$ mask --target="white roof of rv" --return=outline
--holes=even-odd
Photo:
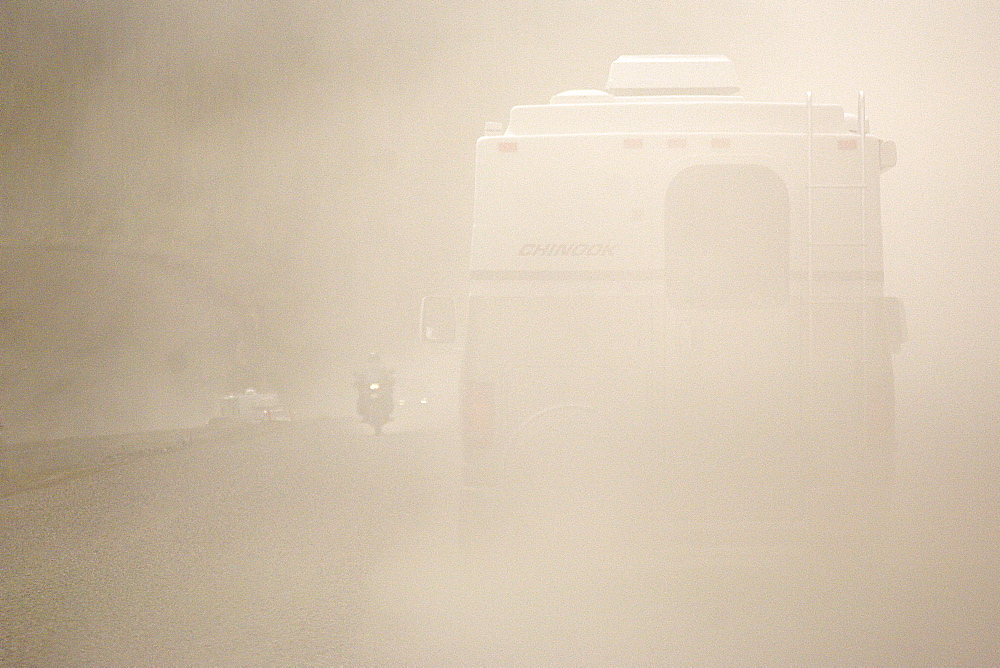
[[[612,63],[606,89],[618,95],[630,91],[715,91],[732,94],[739,90],[733,64],[727,57],[718,55],[623,55]]]
[[[748,102],[724,96],[687,97],[683,96],[638,96],[634,97],[613,97],[601,103],[585,102],[579,99],[560,101],[554,99],[550,104],[517,106],[512,108],[505,135],[509,136],[634,133],[730,132],[737,133],[797,133],[805,131],[809,122],[806,103],[770,103]],[[837,105],[815,104],[811,113],[814,133],[842,133],[847,131],[843,108]]]
[[[555,95],[550,98],[550,104],[571,104],[578,103],[607,102],[614,101],[614,96],[604,91],[592,90],[569,90]]]

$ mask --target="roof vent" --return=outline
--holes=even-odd
[[[623,55],[612,63],[606,89],[615,95],[628,96],[659,95],[736,95],[739,90],[732,62],[724,56],[659,55],[647,56]]]

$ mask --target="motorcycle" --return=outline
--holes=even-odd
[[[359,396],[358,401],[358,411],[363,421],[374,428],[376,435],[381,434],[383,428],[391,419],[394,405],[392,380],[385,378],[372,380],[366,384],[358,383]]]

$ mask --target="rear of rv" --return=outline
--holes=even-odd
[[[854,118],[833,104],[748,102],[737,95],[730,62],[724,58],[624,57],[613,66],[607,91],[571,91],[555,96],[549,104],[513,108],[507,130],[491,124],[478,142],[468,327],[463,374],[463,424],[466,484],[474,488],[501,484],[512,475],[582,458],[657,476],[699,460],[723,469],[755,468],[788,472],[800,482],[821,478],[831,484],[884,475],[891,465],[893,406],[891,351],[898,339],[883,290],[879,174],[895,162],[895,146],[868,134],[863,102]]]

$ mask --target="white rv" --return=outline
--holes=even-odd
[[[612,434],[615,450],[597,456],[624,457],[632,469],[651,467],[665,471],[681,460],[720,458],[739,465],[771,464],[779,473],[830,472],[833,480],[878,480],[892,468],[894,408],[892,354],[905,337],[898,301],[884,297],[879,175],[895,164],[895,144],[870,135],[861,94],[856,115],[837,105],[813,103],[812,97],[789,103],[752,102],[740,97],[732,65],[726,57],[623,56],[612,64],[606,91],[575,90],[557,94],[547,104],[513,107],[508,124],[490,123],[477,143],[468,321],[463,366],[464,482],[474,489],[500,484],[511,468],[540,461],[532,450],[544,440],[566,457],[594,456],[592,434]]]

